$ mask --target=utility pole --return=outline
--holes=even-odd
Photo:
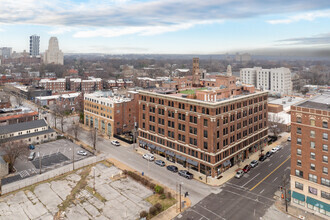
[[[39,145],[39,153],[38,151],[39,157],[39,162],[40,174],[42,174],[42,166],[41,168],[42,165],[41,160],[40,147]]]
[[[286,182],[286,178],[285,173],[282,178],[283,178],[283,186],[281,187],[284,191],[284,197],[286,209],[286,212],[288,212],[288,206],[287,195]]]
[[[73,171],[75,169],[74,166],[74,146],[73,144],[72,152],[72,156],[73,160],[72,158],[73,162]]]
[[[93,190],[94,195],[95,193],[95,167],[93,167],[94,175],[94,179]]]
[[[180,205],[179,203],[180,210],[180,214],[181,212],[181,183],[179,183],[179,199]]]

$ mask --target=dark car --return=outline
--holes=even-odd
[[[259,157],[259,161],[263,161],[267,159],[267,156],[266,155],[262,155]]]
[[[270,152],[269,150],[266,154],[266,157],[270,157],[272,154],[271,150]]]
[[[246,173],[250,171],[251,167],[250,165],[246,165],[243,169],[244,172]]]
[[[192,179],[193,178],[193,174],[189,172],[186,170],[179,170],[178,173],[179,175],[184,177],[188,179]]]
[[[161,160],[155,160],[155,164],[156,164],[162,167],[165,166],[165,162]]]
[[[30,143],[29,148],[30,150],[34,150],[35,148],[35,146],[31,144]]]
[[[173,165],[169,165],[168,167],[167,165],[167,170],[174,172],[178,172],[178,168],[177,167]]]

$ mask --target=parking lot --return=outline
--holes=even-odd
[[[30,150],[30,152],[36,152],[35,158],[31,161],[28,160],[28,155],[21,157],[16,160],[15,167],[17,174],[13,176],[6,178],[2,180],[2,184],[7,184],[25,178],[35,175],[40,173],[40,162],[41,164],[41,172],[48,172],[46,171],[71,163],[74,157],[74,161],[78,161],[92,155],[91,153],[87,152],[87,156],[78,155],[77,152],[83,150],[80,146],[75,144],[70,141],[65,139],[55,141],[36,145],[34,150]]]

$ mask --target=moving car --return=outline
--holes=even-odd
[[[30,161],[34,159],[36,154],[35,152],[31,152],[28,158],[29,161],[30,159]]]
[[[288,141],[290,142],[291,141],[291,137],[288,137],[287,140]]]
[[[235,176],[235,178],[239,178],[237,179],[241,178],[244,174],[244,171],[243,170],[239,170],[239,172],[238,170]]]
[[[168,167],[167,165],[167,170],[174,172],[178,172],[178,168],[177,167],[173,165],[169,165]]]
[[[272,154],[271,150],[270,152],[269,150],[266,154],[266,157],[270,157]]]
[[[35,148],[35,146],[31,144],[30,144],[28,148],[31,150],[34,150]]]
[[[120,142],[116,140],[112,140],[114,141],[111,141],[111,144],[116,146],[120,146]]]
[[[179,175],[184,177],[188,179],[192,179],[193,178],[193,174],[189,172],[186,170],[179,170],[178,173]]]
[[[154,159],[155,159],[153,155],[149,153],[146,154],[145,155],[144,153],[143,158],[148,160],[149,161],[154,161]]]
[[[267,159],[267,156],[266,155],[262,155],[259,157],[259,161],[263,161]]]
[[[246,174],[249,170],[250,172],[251,166],[250,165],[246,165],[243,169],[243,170]]]
[[[77,152],[78,155],[87,156],[87,152],[82,150],[78,151]]]
[[[155,164],[156,164],[162,167],[165,166],[165,162],[161,160],[155,160]]]
[[[250,166],[253,168],[257,166],[258,165],[258,161],[254,160],[252,162],[251,160]]]

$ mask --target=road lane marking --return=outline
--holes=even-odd
[[[252,191],[254,189],[266,179],[279,168],[292,157],[290,156],[277,167],[265,177],[258,183],[253,187],[249,190]]]
[[[197,205],[200,207],[206,210],[216,216],[220,218],[221,219],[225,220],[226,219],[222,217],[216,213],[200,205]]]
[[[276,200],[260,195],[259,194],[248,191],[245,190],[248,188],[240,188],[242,187],[237,188],[230,185],[225,185],[228,187],[235,188],[233,189],[241,190],[249,194],[257,196],[261,198],[266,199],[270,201],[274,201],[273,202]],[[223,189],[226,191],[227,191],[227,189]]]
[[[207,218],[206,219],[210,220],[210,219],[198,212],[192,209],[190,210],[192,211],[198,214],[198,215],[203,216],[199,219]]]
[[[228,192],[236,195],[247,199],[250,200],[254,201],[255,202],[259,203],[263,205],[268,206],[265,202],[262,202],[258,200],[258,197],[259,195],[256,195],[257,197],[256,199],[251,198],[247,196],[245,196],[241,194],[237,193],[227,190],[226,191]]]
[[[252,178],[243,185],[241,186],[243,187],[255,178],[259,175],[261,174],[259,172],[257,175]]]
[[[276,181],[278,177],[277,177],[271,182],[275,182]]]
[[[263,191],[264,193],[264,188],[260,193],[261,195]]]
[[[279,157],[282,158],[284,156],[282,155]]]
[[[270,166],[269,167],[273,164],[272,163],[268,165]]]

